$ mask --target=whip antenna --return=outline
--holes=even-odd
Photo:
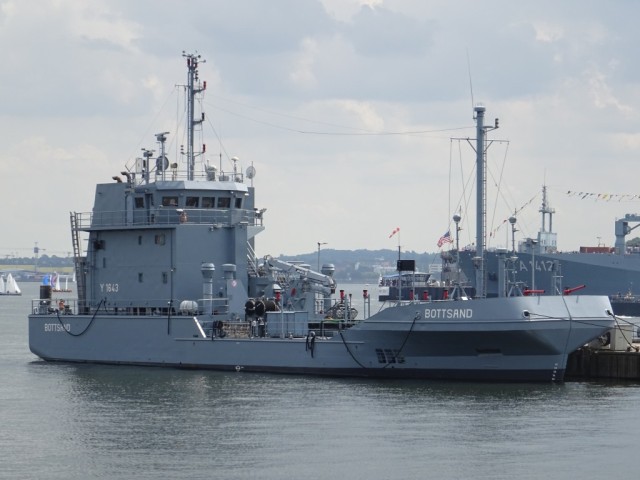
[[[468,70],[469,82],[471,99],[472,107],[472,111],[474,111],[475,104],[474,101],[473,89],[472,82],[472,78],[470,64],[469,52],[467,48],[466,52],[467,54],[467,62]],[[474,115],[474,120],[475,118],[475,113]]]

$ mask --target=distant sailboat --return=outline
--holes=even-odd
[[[10,272],[6,277],[6,282],[0,280],[0,295],[21,295],[22,293],[16,281]]]
[[[51,282],[52,286],[52,291],[55,292],[71,292],[71,290],[68,286],[68,275],[65,275],[65,285],[64,290],[61,286],[60,281],[60,275],[56,272],[54,272]]]

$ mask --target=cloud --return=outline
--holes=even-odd
[[[289,75],[291,82],[295,87],[307,90],[316,87],[318,83],[314,71],[315,56],[317,55],[318,45],[316,41],[310,38],[305,38],[302,42],[302,48],[294,62]]]
[[[373,7],[369,5],[363,5],[358,13],[352,17],[351,21],[343,27],[342,32],[352,42],[357,52],[367,56],[378,57],[405,55],[411,56],[424,53],[433,45],[433,33],[435,22],[428,20],[413,18],[407,15],[389,10],[383,7]]]
[[[615,97],[604,73],[596,70],[592,70],[585,73],[589,88],[590,97],[597,108],[603,108],[612,107],[623,113],[627,113],[632,111],[631,107],[623,104]]]
[[[505,150],[491,146],[490,161],[497,178],[503,167],[510,209],[530,199],[545,181],[553,186],[551,202],[558,205],[561,245],[573,246],[591,232],[576,220],[587,216],[611,231],[611,219],[626,212],[607,204],[588,208],[562,196],[563,190],[597,190],[599,185],[620,194],[636,192],[633,170],[640,152],[637,136],[640,66],[634,59],[640,34],[635,24],[640,8],[638,2],[620,1],[615,8],[597,1],[535,2],[458,3],[455,8],[445,0],[339,0],[193,0],[29,1],[4,0],[0,5],[0,65],[0,126],[6,143],[0,153],[0,189],[31,212],[32,223],[13,218],[7,227],[29,246],[46,230],[49,250],[68,250],[67,211],[90,209],[95,183],[108,181],[145,148],[157,149],[153,133],[169,131],[169,158],[178,159],[184,139],[176,126],[183,114],[178,103],[186,77],[181,51],[202,53],[200,76],[208,85],[204,100],[207,159],[215,163],[237,154],[244,168],[254,163],[260,206],[268,207],[268,229],[258,240],[259,253],[309,252],[318,240],[329,241],[333,248],[381,248],[391,228],[402,226],[404,247],[419,251],[432,248],[450,221],[451,209],[463,195],[472,199],[461,180],[448,177],[455,167],[468,178],[473,169],[473,150],[450,137],[473,137],[472,102],[483,101],[487,107],[487,119],[500,118],[501,128],[491,136],[511,141]],[[21,201],[23,185],[56,202]],[[530,215],[522,212],[523,230],[528,223],[534,234],[539,222],[536,201]],[[282,231],[297,231],[282,245]],[[471,218],[472,203],[465,202],[465,219]]]
[[[555,25],[544,22],[539,23],[534,21],[532,25],[535,32],[535,40],[544,43],[553,43],[558,41],[564,38],[564,28],[560,25]]]
[[[136,22],[123,18],[120,13],[109,8],[108,3],[92,2],[93,3],[78,2],[71,0],[61,1],[55,4],[61,11],[61,16],[68,24],[69,33],[74,37],[90,43],[99,48],[111,48],[127,50],[134,52],[136,51],[135,43],[140,37],[141,26]]]

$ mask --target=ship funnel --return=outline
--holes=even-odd
[[[201,271],[204,279],[211,279],[213,278],[213,274],[215,270],[215,267],[213,263],[203,263],[201,267]]]
[[[236,265],[232,264],[224,264],[222,266],[224,278],[226,280],[231,280],[235,279],[236,267]]]
[[[203,278],[203,290],[204,310],[207,314],[212,312],[213,290],[213,278],[215,267],[213,263],[203,263],[201,266],[201,271]]]

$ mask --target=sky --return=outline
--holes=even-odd
[[[0,257],[30,256],[37,241],[41,254],[65,256],[72,252],[69,213],[91,211],[96,183],[108,183],[147,148],[157,149],[154,133],[175,132],[180,113],[178,103],[187,74],[182,52],[201,54],[199,77],[208,82],[201,108],[206,115],[202,133],[207,149],[205,160],[228,170],[235,155],[242,170],[254,165],[258,208],[265,208],[265,231],[255,240],[258,255],[294,255],[324,249],[400,249],[404,251],[435,252],[440,235],[453,228],[452,215],[461,213],[460,246],[475,242],[474,150],[467,140],[475,138],[474,105],[485,105],[488,125],[499,119],[499,129],[489,132],[487,220],[490,247],[504,246],[510,240],[505,221],[514,212],[518,220],[516,241],[535,235],[540,226],[541,185],[546,184],[560,250],[575,250],[584,245],[614,245],[614,219],[640,211],[640,64],[638,60],[640,2],[580,0],[523,2],[488,0],[199,0],[0,0],[0,132],[0,190],[5,210],[0,246]],[[178,162],[181,139],[168,135],[169,158]]]

